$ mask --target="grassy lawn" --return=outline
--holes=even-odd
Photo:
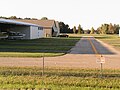
[[[28,90],[27,87],[30,90],[34,90],[31,88],[36,88],[36,90],[41,90],[41,88],[47,88],[50,90],[120,90],[120,70],[104,70],[103,72],[102,79],[100,76],[100,71],[96,69],[77,69],[59,68],[45,68],[44,78],[43,76],[42,78],[42,68],[34,67],[35,68],[31,67],[0,67],[0,89],[4,89],[11,90],[11,89],[20,90],[19,88],[21,88],[25,90]]]
[[[42,39],[30,40],[0,40],[0,57],[39,57],[43,56],[43,52],[45,56],[54,56],[63,55],[67,53],[75,44],[80,38],[40,38]]]

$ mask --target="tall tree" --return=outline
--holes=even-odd
[[[93,27],[92,26],[90,34],[94,34],[95,31]]]
[[[114,25],[113,27],[112,23],[110,23],[108,29],[108,33],[110,34],[114,34],[115,30],[114,32]]]
[[[78,30],[78,34],[82,34],[82,29],[80,24],[79,23]]]
[[[115,25],[117,24],[114,24],[114,28],[115,32],[113,33],[118,34],[119,34],[119,30],[120,28],[119,24]]]
[[[107,34],[108,33],[108,29],[109,25],[107,24],[102,24],[101,29],[101,34]]]
[[[59,22],[60,32],[61,33],[70,33],[71,32],[68,24],[66,24],[63,22]]]
[[[73,28],[73,32],[75,35],[76,31],[76,26],[74,26]]]
[[[101,27],[98,27],[96,31],[98,33],[96,34],[101,34]]]

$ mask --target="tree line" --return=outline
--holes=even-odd
[[[24,18],[13,16],[8,17],[0,16],[0,18],[7,19],[21,19],[34,20],[39,20],[36,18],[32,18],[26,17]],[[41,18],[42,19],[45,17]]]
[[[62,22],[59,23],[60,27],[60,32],[63,33],[68,33],[81,34],[119,34],[119,30],[120,28],[119,24],[111,24],[113,23],[107,24],[103,24],[95,30],[93,26],[92,28],[87,30],[83,30],[83,29],[79,23],[78,27],[75,26],[71,29],[70,29],[68,24],[65,24]]]
[[[63,23],[65,22],[59,22],[60,29],[60,33],[67,33],[82,34],[118,34],[119,32],[120,27],[119,24],[111,24],[113,23],[107,24],[103,24],[99,27],[98,27],[96,31],[94,28],[93,26],[92,28],[87,30],[83,30],[82,26],[80,24],[76,27],[75,25],[71,30],[69,26],[70,25]],[[29,17],[24,18],[13,16],[8,17],[0,16],[0,18],[9,19],[21,19],[34,20],[38,20],[37,18],[27,18]],[[40,20],[50,20],[46,17],[42,17]]]
[[[114,26],[111,22],[110,24],[103,24],[99,27],[98,27],[96,31],[97,31],[98,34],[118,34],[119,32],[120,27],[119,24],[114,24]]]

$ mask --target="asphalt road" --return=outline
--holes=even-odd
[[[93,37],[82,37],[78,43],[77,41],[77,44],[70,50],[70,54],[109,54],[107,55],[112,54],[116,54],[110,50],[97,40]]]

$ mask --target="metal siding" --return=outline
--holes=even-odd
[[[38,30],[38,27],[31,26],[30,29],[30,33],[31,31],[30,36],[31,34],[31,39],[36,39],[44,37],[43,36],[43,30]]]

